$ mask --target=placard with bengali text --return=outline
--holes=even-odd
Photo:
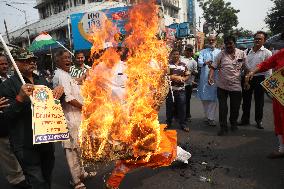
[[[33,100],[32,115],[33,140],[33,144],[37,144],[54,142],[63,141],[69,140],[69,133],[66,122],[64,114],[61,106],[60,101],[53,98],[52,90],[45,86],[41,85],[35,85],[35,91],[34,89],[32,100]]]
[[[264,88],[273,95],[274,99],[275,97],[284,107],[284,66],[283,68],[273,73],[270,77],[266,79],[261,83]]]

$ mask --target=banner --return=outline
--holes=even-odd
[[[197,48],[198,50],[202,50],[204,47],[205,34],[202,32],[197,32],[196,43],[197,41]]]
[[[53,98],[52,90],[45,86],[41,85],[35,85],[35,91],[34,89],[32,100],[33,100],[32,115],[33,139],[33,144],[37,144],[53,142],[69,140],[69,133],[64,115],[62,108],[60,104],[60,101]]]
[[[115,7],[117,8],[105,9],[98,11],[83,13],[72,14],[70,17],[71,18],[72,34],[73,42],[75,51],[78,50],[90,49],[92,45],[90,41],[88,41],[89,39],[90,32],[93,25],[100,27],[102,19],[106,16],[109,19],[114,23],[119,30],[120,34],[125,34],[125,29],[124,27],[127,20],[129,7]]]
[[[284,66],[283,68],[275,72],[268,78],[261,83],[264,88],[273,95],[274,99],[275,97],[284,107]]]

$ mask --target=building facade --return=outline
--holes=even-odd
[[[11,40],[10,43],[15,44],[21,46],[28,46],[28,34],[31,41],[40,33],[45,31],[49,33],[54,39],[63,41],[68,39],[68,17],[72,14],[82,12],[89,12],[118,7],[128,6],[136,2],[138,0],[118,0],[114,1],[94,0],[36,0],[36,5],[34,8],[38,9],[40,19],[36,22],[14,31],[8,33]],[[167,26],[173,23],[180,23],[189,21],[193,22],[195,13],[190,13],[187,11],[192,11],[195,9],[194,4],[190,3],[195,1],[193,0],[158,0],[156,4],[160,4],[164,11],[164,15],[165,25]]]

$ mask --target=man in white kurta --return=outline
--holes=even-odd
[[[217,109],[217,89],[216,85],[209,85],[208,82],[208,75],[212,64],[215,58],[221,51],[220,49],[215,48],[216,42],[216,37],[212,35],[208,37],[209,45],[209,47],[201,51],[198,60],[198,65],[201,69],[200,78],[197,90],[197,95],[201,101],[203,106],[205,116],[205,120],[210,126],[214,126],[216,125],[215,121]]]
[[[65,97],[62,103],[62,106],[70,135],[70,141],[64,141],[63,144],[65,151],[68,164],[72,177],[72,181],[74,185],[74,189],[82,189],[86,188],[82,182],[84,178],[89,174],[86,173],[81,165],[79,157],[79,146],[78,139],[79,127],[81,123],[81,112],[83,100],[80,94],[80,87],[75,80],[71,77],[69,73],[69,69],[71,64],[71,58],[69,52],[65,51],[63,52],[59,51],[56,55],[57,70],[55,70],[55,74],[53,79],[53,83],[54,87],[60,85],[64,87],[64,91]]]

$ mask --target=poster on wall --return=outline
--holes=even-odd
[[[91,12],[73,14],[70,16],[71,20],[72,34],[72,38],[75,52],[77,50],[81,50],[90,49],[92,45],[91,40],[91,28],[93,25],[97,27],[101,26],[102,19],[106,17],[105,16],[109,19],[115,24],[118,29],[120,34],[125,34],[125,29],[124,27],[127,21],[127,17],[128,11],[130,7],[126,6],[127,7],[118,7],[109,9],[105,9],[97,11]]]

